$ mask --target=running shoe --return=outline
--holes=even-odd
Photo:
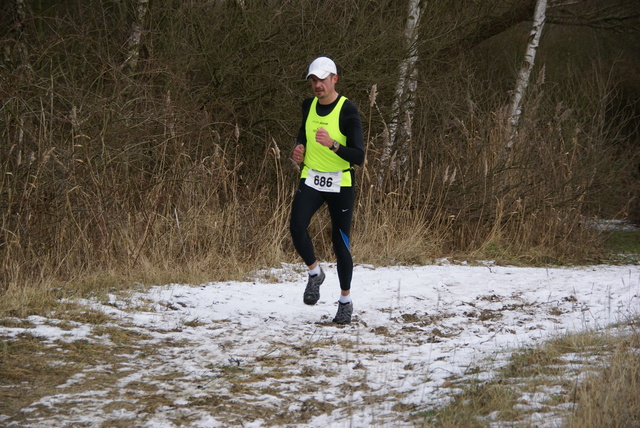
[[[338,303],[338,310],[333,322],[339,324],[347,324],[351,323],[351,319],[353,310],[353,306],[352,301],[348,303]]]
[[[319,290],[321,285],[325,279],[325,273],[321,268],[320,274],[313,276],[309,276],[308,282],[304,294],[303,299],[305,304],[310,305],[315,305],[319,299],[320,295]]]

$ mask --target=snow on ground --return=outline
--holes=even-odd
[[[442,404],[455,392],[451,381],[468,375],[470,368],[483,366],[488,360],[499,367],[516,348],[538,344],[556,335],[588,329],[598,329],[639,316],[640,302],[640,266],[595,266],[575,268],[529,268],[461,265],[442,261],[436,265],[417,267],[355,267],[353,284],[354,320],[349,326],[331,325],[339,292],[335,266],[323,265],[327,274],[318,305],[310,307],[301,302],[306,279],[299,266],[284,265],[282,269],[259,273],[256,278],[278,278],[276,282],[257,279],[249,282],[223,282],[198,285],[162,285],[129,297],[111,296],[109,302],[86,301],[82,303],[112,316],[112,325],[142,333],[139,351],[122,356],[119,364],[89,366],[57,388],[60,393],[36,400],[21,411],[28,427],[96,426],[106,422],[131,421],[132,426],[159,427],[299,426],[312,427],[414,427],[417,422],[407,419],[410,412]],[[108,342],[108,336],[93,334],[91,326],[79,324],[59,329],[54,321],[31,316],[32,329],[0,327],[0,336],[6,338],[26,332],[52,340],[88,340]],[[99,382],[82,384],[102,373],[112,374]],[[162,398],[162,405],[148,405],[148,395]],[[474,375],[491,377],[491,370]]]

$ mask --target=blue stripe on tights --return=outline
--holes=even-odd
[[[349,238],[341,229],[340,231],[341,235],[346,246],[349,251],[350,251],[350,245]]]

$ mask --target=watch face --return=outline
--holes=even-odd
[[[335,150],[336,149],[339,147],[339,143],[338,142],[334,140],[332,148]]]

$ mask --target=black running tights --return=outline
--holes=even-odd
[[[350,290],[353,267],[353,262],[350,250],[350,230],[352,218],[354,201],[354,187],[341,187],[340,193],[320,192],[307,186],[302,179],[293,199],[290,223],[290,231],[294,247],[308,266],[312,265],[316,260],[313,244],[308,234],[307,230],[312,217],[326,201],[330,213],[332,228],[332,240],[333,248],[337,261],[337,268],[341,290]]]

